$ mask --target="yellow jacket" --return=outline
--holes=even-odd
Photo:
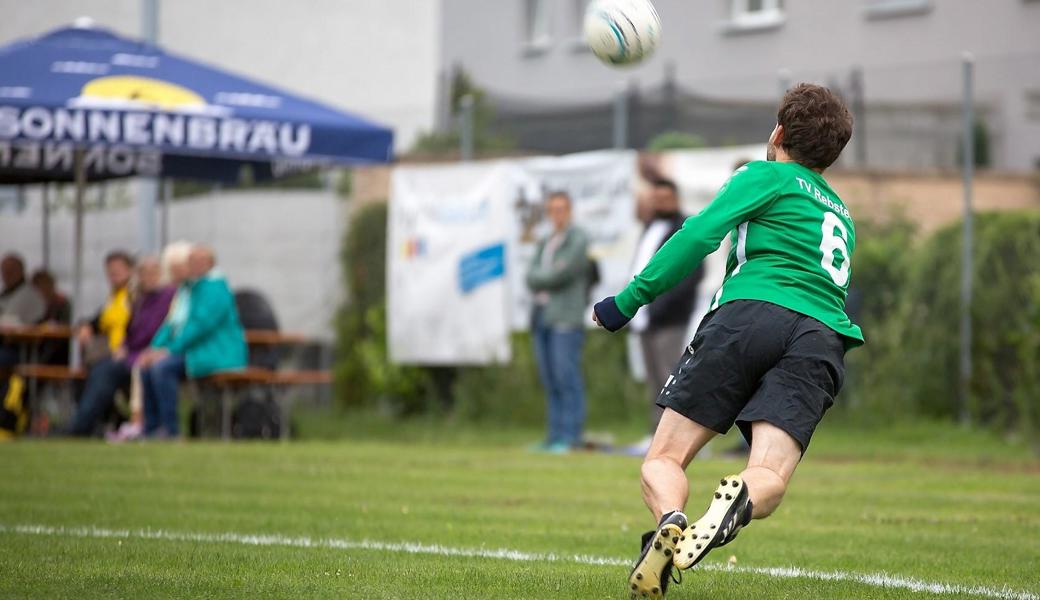
[[[114,352],[121,347],[125,338],[127,328],[131,314],[130,302],[127,286],[113,292],[108,301],[102,308],[97,319],[97,333],[107,336],[110,350]]]

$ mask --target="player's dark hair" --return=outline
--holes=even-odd
[[[679,192],[677,184],[673,180],[666,178],[661,177],[653,180],[652,185],[655,188],[665,188],[669,189],[672,193],[678,196]]]
[[[125,251],[119,250],[115,250],[107,254],[105,258],[104,264],[107,265],[117,261],[122,262],[128,267],[132,268],[135,264],[135,260],[132,255]]]
[[[787,91],[780,104],[777,121],[785,129],[781,146],[793,160],[811,169],[826,169],[836,161],[852,135],[853,117],[841,99],[827,88],[812,84],[802,83]]]

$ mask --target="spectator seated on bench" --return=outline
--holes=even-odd
[[[39,323],[47,325],[69,326],[71,322],[71,304],[67,297],[58,290],[53,274],[45,269],[40,269],[33,274],[31,281],[33,286],[45,301],[45,313]],[[61,338],[40,342],[39,349],[38,363],[57,366],[69,364],[69,342]]]
[[[6,254],[0,261],[0,280],[2,284],[0,291],[0,325],[31,325],[40,321],[44,315],[45,309],[44,300],[25,278],[25,268],[24,261],[18,254]],[[0,339],[0,368],[9,369],[17,365],[19,354],[16,347],[4,344]]]
[[[153,340],[150,348],[141,358],[145,413],[145,435],[151,437],[175,437],[179,435],[177,404],[179,383],[186,377],[197,378],[221,372],[239,370],[246,366],[247,348],[233,296],[225,278],[215,267],[215,259],[211,249],[195,245],[189,256],[189,280],[181,286],[169,315]]]
[[[137,288],[132,295],[130,318],[122,344],[111,356],[100,359],[88,372],[86,383],[69,431],[70,435],[85,436],[92,435],[113,406],[116,392],[129,386],[133,367],[148,346],[167,315],[175,290],[173,286],[161,286],[161,267],[157,259],[149,256],[139,262],[137,268]],[[187,265],[183,264],[171,270],[175,278],[178,269],[186,275]]]

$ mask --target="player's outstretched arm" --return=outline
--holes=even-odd
[[[752,219],[765,210],[777,198],[778,188],[777,176],[768,162],[754,162],[738,170],[722,188],[713,201],[700,213],[687,219],[682,228],[663,245],[639,274],[616,296],[609,297],[594,305],[595,322],[612,332],[621,329],[633,317],[637,310],[673,287],[699,265],[707,255],[717,250],[726,234],[742,223]]]

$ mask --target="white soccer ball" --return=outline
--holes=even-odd
[[[584,34],[586,42],[594,54],[603,62],[613,65],[630,65],[638,63],[652,54],[658,43],[661,30],[660,18],[650,0],[593,0],[586,10],[584,24]]]

